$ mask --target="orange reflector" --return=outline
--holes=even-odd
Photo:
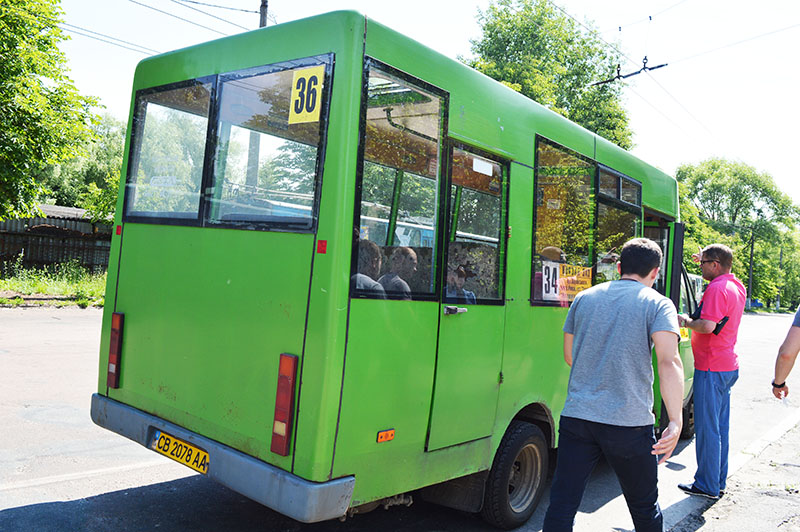
[[[377,434],[377,442],[380,443],[390,441],[394,439],[395,433],[395,429],[386,429],[388,430],[379,431]]]
[[[295,383],[298,357],[293,355],[280,354],[279,369],[271,445],[271,451],[282,456],[289,456],[289,439],[291,435],[293,406],[295,389]]]
[[[108,363],[107,384],[108,388],[119,388],[121,354],[122,336],[124,317],[124,313],[113,313],[112,317],[110,338]]]

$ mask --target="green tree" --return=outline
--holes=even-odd
[[[681,216],[687,228],[684,246],[684,262],[691,271],[700,273],[699,267],[691,261],[691,254],[709,244],[716,242],[728,245],[734,252],[733,273],[747,285],[750,272],[750,256],[752,247],[753,262],[752,297],[766,303],[774,302],[780,292],[784,303],[800,301],[800,284],[793,281],[800,273],[800,249],[795,225],[799,217],[798,209],[787,195],[779,190],[770,176],[742,163],[713,158],[694,165],[681,165],[676,172],[679,186]]]
[[[583,31],[576,22],[556,9],[546,0],[496,0],[478,17],[483,33],[482,37],[471,41],[474,59],[461,59],[474,68],[626,149],[632,148],[632,133],[629,127],[627,113],[622,104],[622,86],[618,83],[610,83],[591,87],[592,83],[613,76],[620,61],[619,55],[606,47],[595,35]]]
[[[97,191],[106,189],[110,185],[109,176],[113,176],[118,186],[123,155],[126,127],[125,123],[106,113],[92,126],[93,137],[85,141],[81,149],[82,154],[71,158],[61,163],[49,165],[39,173],[37,179],[46,190],[40,198],[41,202],[73,207],[83,207],[84,198],[90,190]],[[116,196],[117,190],[112,192]]]
[[[4,0],[0,5],[0,125],[0,219],[32,214],[44,187],[35,177],[46,165],[61,162],[79,153],[84,140],[91,136],[92,115],[89,108],[96,103],[96,99],[80,95],[73,83],[66,75],[66,58],[57,45],[67,38],[57,25],[63,15],[57,0]]]

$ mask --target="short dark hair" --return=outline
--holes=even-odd
[[[718,261],[721,267],[726,270],[730,270],[732,266],[733,252],[729,247],[722,244],[711,244],[702,250],[702,254],[704,259],[714,260]]]
[[[662,251],[656,242],[646,238],[634,238],[624,244],[620,254],[621,274],[634,274],[644,278],[655,268],[661,266],[662,256]]]

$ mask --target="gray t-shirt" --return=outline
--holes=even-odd
[[[572,354],[573,361],[569,380],[567,400],[562,415],[616,426],[641,426],[654,424],[653,397],[652,334],[658,331],[669,331],[680,335],[675,306],[669,299],[641,283],[633,280],[618,280],[597,285],[578,294],[568,312],[563,331],[574,335]]]
[[[795,315],[792,326],[799,327],[800,327],[800,309],[799,307]]]

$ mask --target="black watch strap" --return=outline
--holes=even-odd
[[[780,384],[776,384],[774,380],[772,382],[772,387],[777,389],[784,388],[785,386],[785,380],[784,382]]]

